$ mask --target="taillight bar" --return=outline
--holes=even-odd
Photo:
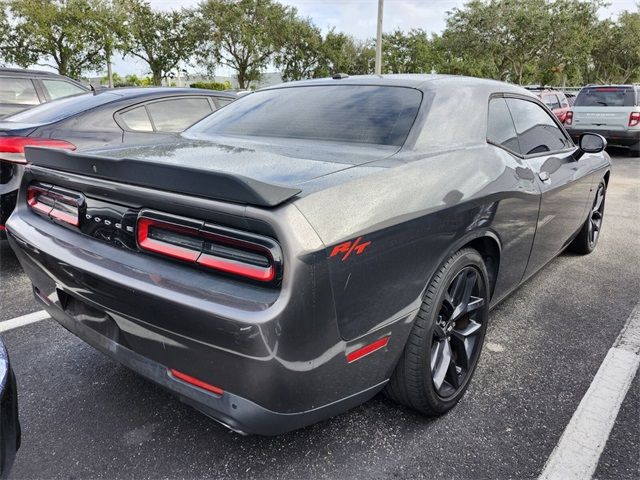
[[[84,203],[84,199],[81,195],[55,187],[38,184],[34,184],[27,187],[27,203],[31,209],[41,214],[70,225],[75,226],[79,226],[80,220],[80,211]]]
[[[634,127],[640,125],[640,112],[631,112],[629,118],[628,126],[630,127]]]
[[[76,146],[69,142],[63,140],[29,137],[8,136],[4,137],[0,136],[0,161],[22,164],[26,164],[25,151],[25,147],[30,146],[45,147],[70,150],[75,150]]]
[[[281,276],[282,264],[282,256],[280,246],[271,238],[243,231],[206,223],[196,220],[152,211],[144,210],[138,216],[136,235],[138,245],[141,250],[195,264],[225,273],[261,282],[273,282]]]

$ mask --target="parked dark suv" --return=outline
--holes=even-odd
[[[89,88],[67,77],[52,73],[32,70],[0,68],[0,117],[6,116],[46,102],[60,98],[87,92]]]

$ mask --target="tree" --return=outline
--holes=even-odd
[[[102,0],[11,0],[8,4],[11,17],[8,38],[5,48],[5,55],[8,61],[26,67],[36,64],[56,68],[60,74],[78,77],[85,71],[99,69],[104,61],[103,31],[111,19],[108,4]]]
[[[330,76],[337,73],[356,74],[368,74],[373,72],[373,65],[375,54],[375,50],[370,40],[368,41],[357,41],[352,37],[344,33],[338,33],[332,28],[326,35],[322,43],[320,59],[313,75],[316,78]]]
[[[10,33],[10,29],[8,20],[7,16],[6,5],[4,1],[0,0],[0,67],[5,59],[7,54],[7,44]]]
[[[171,71],[177,68],[181,62],[188,62],[193,55],[197,45],[197,37],[194,33],[194,19],[193,12],[185,9],[167,12],[153,10],[148,2],[144,0],[117,0],[117,4],[127,17],[127,29],[119,37],[120,47],[123,53],[143,60],[149,67],[154,85],[161,85],[163,79],[168,78]]]
[[[598,40],[593,52],[593,72],[591,80],[603,83],[624,83],[640,81],[640,12],[622,12],[619,17],[617,23],[606,21],[602,24],[597,37]]]
[[[458,73],[488,77],[520,83],[539,83],[558,82],[566,78],[568,74],[577,79],[583,66],[588,63],[595,29],[598,23],[597,10],[603,3],[599,0],[530,0],[523,2],[516,0],[473,0],[461,8],[456,8],[449,14],[446,27],[441,36],[433,39],[439,62],[438,69],[444,73]]]
[[[426,32],[421,29],[413,29],[406,33],[398,29],[392,33],[383,35],[383,57],[382,61],[383,71],[387,73],[429,73],[433,68],[433,56],[431,43]]]
[[[248,88],[252,82],[259,80],[261,74],[273,58],[286,44],[291,19],[297,15],[297,9],[284,6],[271,0],[206,0],[200,4],[199,10],[200,18],[200,30],[207,41],[200,60],[211,70],[220,64],[230,68],[237,72],[238,86],[243,89]]]
[[[598,9],[601,3],[593,1],[589,2],[579,2],[568,0],[557,0],[549,4],[549,13],[551,26],[547,42],[536,64],[537,73],[533,78],[534,83],[545,85],[562,85],[569,84],[578,85],[585,82],[584,71],[592,62],[592,51],[598,37],[597,32],[601,23],[598,17]]]
[[[322,49],[323,39],[319,28],[314,25],[309,19],[300,19],[292,15],[286,23],[287,29],[284,36],[284,41],[282,47],[274,56],[274,63],[276,67],[280,69],[281,75],[284,81],[298,80],[311,78],[322,61]]]

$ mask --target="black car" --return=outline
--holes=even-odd
[[[289,83],[245,95],[165,144],[80,153],[30,147],[17,207],[6,226],[10,243],[33,285],[36,298],[54,319],[93,346],[177,394],[183,400],[231,428],[248,433],[275,434],[316,422],[364,402],[380,391],[426,415],[439,415],[451,409],[464,394],[476,367],[489,321],[489,310],[568,246],[583,255],[597,247],[611,165],[602,136],[585,133],[576,147],[555,115],[533,93],[506,83],[461,77],[435,76],[373,76],[344,78]]]
[[[215,110],[236,99],[236,94],[208,90],[184,88],[124,88],[112,90],[105,90],[57,100],[5,118],[0,120],[0,231],[14,207],[18,188],[25,161],[24,148],[28,145],[45,146],[71,150],[146,142],[156,142],[182,131]]]
[[[7,116],[43,103],[66,97],[88,92],[90,89],[82,84],[67,77],[47,72],[33,70],[0,68],[0,117]]]
[[[2,340],[0,338],[0,478],[6,478],[13,463],[17,451],[20,446],[21,436],[20,425],[18,415],[18,404],[16,382],[15,376],[11,367],[8,355]]]

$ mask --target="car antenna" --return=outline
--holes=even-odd
[[[349,78],[349,75],[344,73],[337,73],[332,76],[332,79],[342,79]]]

